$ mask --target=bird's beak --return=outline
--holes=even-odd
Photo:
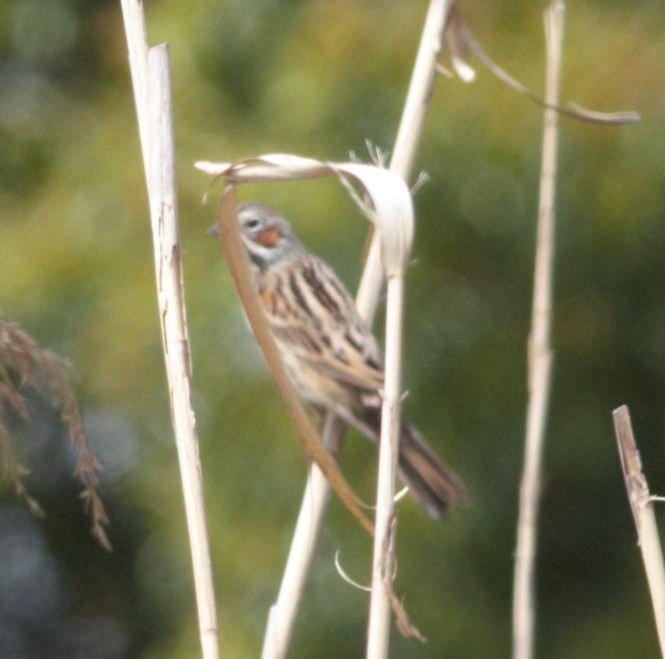
[[[210,227],[206,230],[206,234],[218,235],[219,233],[219,228],[217,224],[215,223]]]

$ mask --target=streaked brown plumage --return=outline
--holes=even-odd
[[[303,246],[284,217],[269,207],[255,203],[240,204],[238,211],[241,232],[252,266],[258,291],[270,326],[286,370],[300,397],[317,408],[332,411],[376,442],[379,438],[381,401],[379,391],[383,385],[383,372],[379,350],[374,336],[359,316],[349,293],[330,267]],[[463,483],[440,459],[410,423],[402,420],[398,468],[400,476],[415,497],[432,517],[439,517],[453,505],[467,501]]]

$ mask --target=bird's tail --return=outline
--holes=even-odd
[[[453,505],[468,503],[468,497],[464,485],[459,477],[444,463],[413,426],[406,421],[402,421],[398,462],[398,474],[415,498],[425,509],[432,518],[444,517]]]
[[[463,505],[469,502],[468,496],[462,480],[442,460],[423,438],[416,428],[402,417],[400,432],[398,463],[398,475],[414,497],[425,509],[432,518],[444,517],[454,505]],[[346,420],[354,425],[364,434],[378,443],[380,436],[381,408],[373,405],[366,405],[358,415],[347,416]]]

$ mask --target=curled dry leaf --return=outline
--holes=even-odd
[[[222,243],[230,269],[251,326],[286,402],[308,456],[315,461],[345,505],[367,531],[374,534],[374,527],[361,511],[363,505],[348,484],[305,415],[284,371],[262,315],[237,225],[235,194],[234,184],[242,183],[310,178],[324,176],[350,177],[359,184],[372,203],[371,219],[378,228],[381,239],[381,260],[387,278],[400,275],[408,266],[408,258],[413,237],[414,221],[412,200],[408,187],[400,175],[383,168],[356,162],[332,163],[286,154],[269,154],[244,160],[234,164],[200,161],[195,164],[197,168],[213,176],[222,178],[231,187],[222,197],[218,222]],[[386,580],[385,585],[398,628],[403,635],[423,641],[424,637],[412,623],[406,611],[392,589],[392,584]]]
[[[412,240],[414,223],[412,199],[407,185],[399,175],[380,167],[355,162],[333,163],[287,154],[268,154],[233,163],[214,163],[202,160],[196,163],[197,168],[230,184],[266,181],[278,181],[326,176],[341,176],[353,178],[368,196],[373,206],[372,219],[379,228],[381,239],[382,264],[388,278],[406,270]],[[310,457],[315,460],[337,493],[354,515],[366,529],[372,530],[372,526],[359,509],[359,499],[348,485],[315,432],[311,429],[285,374],[267,329],[262,327],[262,316],[237,228],[233,231],[235,214],[234,194],[226,194],[222,201],[219,226],[228,262],[252,327],[275,377]]]
[[[414,223],[412,197],[404,180],[396,173],[381,167],[355,162],[337,163],[321,161],[289,154],[267,154],[256,157],[245,159],[233,164],[199,161],[194,164],[198,169],[216,177],[220,177],[230,184],[293,180],[329,176],[341,176],[350,178],[366,192],[373,205],[372,220],[379,229],[381,234],[382,264],[387,277],[394,275],[408,266],[408,256],[413,238]]]

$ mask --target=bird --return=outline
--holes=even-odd
[[[287,374],[301,400],[320,412],[332,412],[370,439],[378,443],[381,425],[381,393],[384,377],[381,355],[377,342],[366,322],[360,317],[349,291],[328,264],[308,250],[296,235],[287,219],[273,208],[257,202],[246,202],[237,205],[240,232],[250,263],[257,291],[269,326]],[[398,458],[398,475],[415,498],[432,518],[442,518],[454,505],[468,503],[467,493],[461,480],[441,459],[412,424],[402,418],[400,430]]]

